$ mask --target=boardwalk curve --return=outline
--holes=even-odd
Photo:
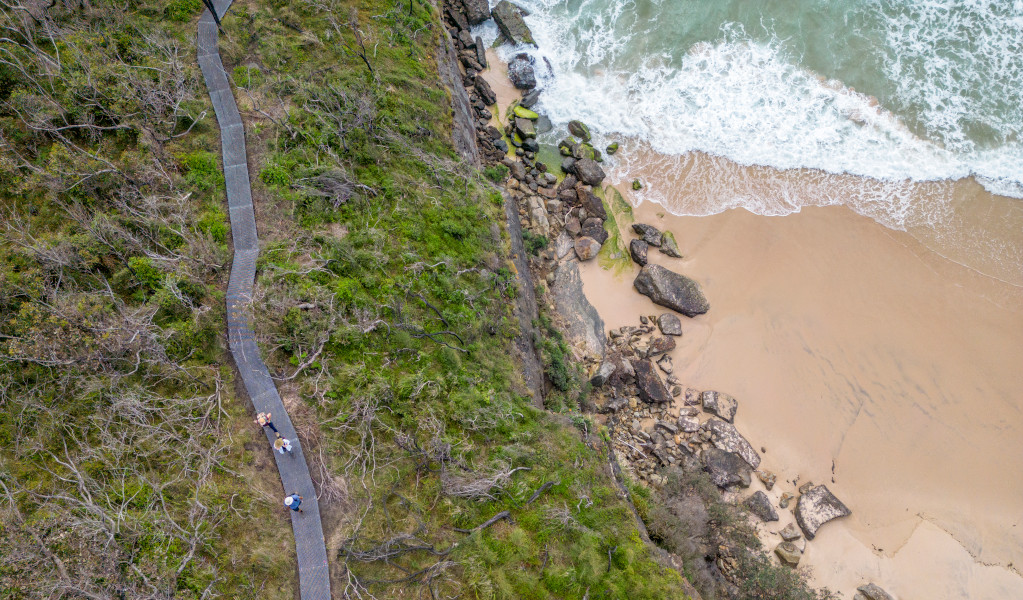
[[[218,51],[218,30],[212,14],[206,10],[199,20],[197,37],[198,61],[208,88],[221,132],[223,162],[234,250],[226,302],[229,346],[244,385],[257,412],[270,412],[280,433],[293,442],[293,453],[283,455],[273,452],[285,494],[297,492],[304,497],[302,514],[290,510],[295,539],[301,600],[330,600],[329,571],[318,503],[302,447],[276,388],[260,355],[251,326],[251,303],[258,246],[245,144],[244,127]],[[233,0],[213,0],[219,17],[223,17]],[[264,427],[269,442],[273,441],[273,433]]]

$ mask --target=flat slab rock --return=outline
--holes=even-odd
[[[567,336],[572,343],[581,342],[589,353],[600,357],[604,355],[606,343],[605,328],[598,312],[590,303],[583,292],[582,283],[577,263],[571,260],[560,265],[555,273],[555,280],[551,290],[558,313],[563,316],[567,329]]]
[[[737,410],[737,402],[735,398],[727,394],[714,391],[704,391],[701,395],[702,404],[705,411],[714,414],[728,422],[732,423]]]
[[[857,593],[854,595],[853,600],[894,600],[890,594],[875,584],[871,583],[857,588]]]
[[[763,491],[758,491],[746,499],[743,503],[750,512],[758,517],[763,521],[768,522],[778,521],[779,517],[770,500]]]
[[[851,511],[823,485],[819,485],[810,489],[799,498],[795,511],[795,515],[797,523],[808,540],[812,540],[820,527],[825,523],[838,518],[850,515]]]
[[[791,542],[782,542],[776,547],[774,551],[784,565],[792,567],[796,567],[800,561],[801,553],[796,545]]]
[[[713,447],[703,450],[702,459],[705,468],[714,484],[722,488],[727,488],[736,486],[747,487],[751,484],[751,469],[744,459],[737,454]]]
[[[668,313],[664,313],[657,317],[657,324],[660,330],[663,335],[677,336],[681,336],[683,332],[682,331],[681,321],[676,314]],[[645,243],[640,240],[633,240],[636,242]],[[646,264],[645,262],[641,264]]]
[[[667,403],[672,401],[672,397],[667,388],[662,381],[653,363],[647,359],[633,361],[633,365],[635,372],[636,383],[640,397],[644,402],[656,404],[660,404]]]
[[[703,294],[699,284],[695,280],[669,270],[659,265],[649,264],[642,268],[639,274],[634,281],[634,287],[640,293],[649,297],[654,303],[676,311],[686,316],[691,317],[706,313],[709,309],[709,304]]]
[[[714,445],[718,448],[729,452],[733,452],[742,457],[747,464],[754,469],[758,468],[761,461],[760,456],[753,447],[736,429],[733,424],[711,417],[704,426],[711,434]]]

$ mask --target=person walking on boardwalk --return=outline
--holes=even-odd
[[[262,427],[268,427],[272,430],[279,435],[278,431],[271,419],[272,413],[265,413],[261,412],[257,414],[255,422]]]
[[[288,439],[281,436],[278,432],[273,445],[276,450],[281,454],[290,453],[292,452],[292,444]]]
[[[284,500],[284,505],[292,510],[301,513],[304,511],[300,507],[303,497],[296,492],[295,492],[288,496]]]

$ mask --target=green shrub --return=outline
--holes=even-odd
[[[207,191],[219,188],[224,185],[224,178],[218,162],[216,154],[204,151],[197,151],[182,156],[182,163],[186,171],[186,180],[201,190]]]
[[[269,164],[260,171],[260,178],[267,186],[289,187],[292,181],[292,177],[289,169],[281,165],[275,164]]]
[[[202,0],[170,0],[165,10],[167,16],[170,20],[180,22],[187,22],[198,15],[203,6]]]
[[[495,164],[484,169],[483,172],[486,178],[496,183],[504,181],[508,178],[509,168],[502,164]]]
[[[547,236],[537,235],[527,230],[523,230],[522,235],[524,246],[527,252],[534,256],[537,256],[541,250],[545,249],[549,243]]]

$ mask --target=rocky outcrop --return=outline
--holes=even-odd
[[[645,402],[654,404],[669,403],[673,398],[662,381],[651,361],[646,359],[634,361],[633,364],[637,388],[639,397]]]
[[[524,21],[524,11],[519,7],[506,0],[502,0],[491,10],[494,20],[505,39],[514,45],[525,44],[536,46],[531,32]]]
[[[814,539],[817,531],[823,524],[834,519],[850,515],[851,511],[823,485],[811,488],[799,498],[795,511],[796,521],[808,540]]]
[[[583,292],[582,284],[577,262],[568,262],[560,265],[554,273],[554,281],[551,288],[557,311],[564,319],[567,326],[566,332],[570,340],[581,343],[588,353],[603,357],[606,343],[603,322],[596,310],[589,302]]]
[[[727,394],[720,393],[715,391],[704,391],[701,395],[702,404],[705,411],[714,414],[728,422],[732,423],[737,410],[737,401],[732,397]]]
[[[605,177],[605,174],[600,166],[595,160],[587,158],[575,160],[573,167],[573,171],[584,184],[594,186],[600,185]]]
[[[492,105],[496,103],[497,99],[496,93],[492,89],[488,82],[482,77],[476,77],[475,79],[474,86],[476,91],[485,105]]]
[[[640,293],[649,297],[654,303],[669,308],[689,317],[706,313],[709,309],[709,304],[704,296],[700,287],[696,281],[657,265],[645,265],[634,281],[634,286]]]
[[[682,334],[681,320],[675,315],[671,313],[664,313],[657,317],[657,325],[663,335],[677,336],[681,336]],[[638,242],[646,244],[640,240],[633,240],[634,243]]]
[[[758,517],[763,521],[768,522],[778,521],[779,517],[766,494],[762,491],[757,491],[745,500],[743,504],[751,513]]]
[[[713,483],[722,489],[736,486],[747,487],[751,484],[751,470],[748,464],[739,455],[714,447],[705,449],[702,456],[705,469],[709,474]]]
[[[712,441],[717,448],[735,453],[742,457],[751,468],[756,469],[762,460],[759,455],[749,442],[740,434],[732,424],[712,417],[703,426],[710,432]]]

